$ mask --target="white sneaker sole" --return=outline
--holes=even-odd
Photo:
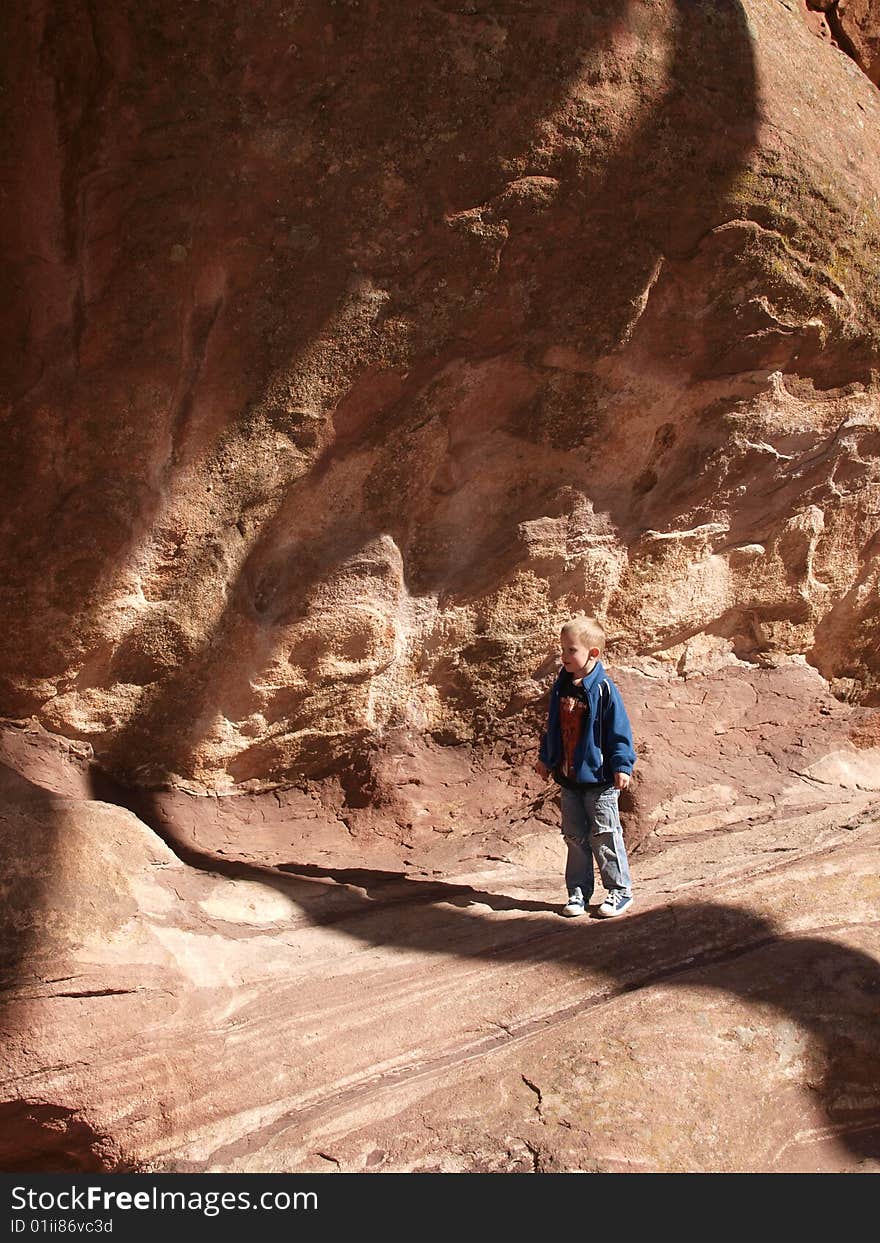
[[[562,914],[567,917],[572,918],[578,917],[584,915],[586,911],[586,907],[581,905],[571,906],[573,905],[566,905],[562,910]]]
[[[631,910],[633,904],[631,900],[626,906],[621,909],[617,909],[613,910],[604,908],[604,904],[599,906],[597,913],[601,918],[610,918],[622,916]]]

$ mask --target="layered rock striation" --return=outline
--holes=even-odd
[[[459,804],[454,831],[407,867],[385,849],[354,847],[344,827],[289,793],[272,820],[263,794],[244,816],[245,797],[218,800],[238,807],[206,814],[204,798],[192,798],[189,816],[161,801],[149,813],[159,833],[130,811],[93,798],[81,748],[30,730],[4,736],[0,775],[3,875],[15,878],[2,905],[0,1169],[18,1171],[300,1172],[406,1170],[475,1171],[877,1171],[878,929],[877,827],[880,791],[857,786],[855,763],[790,775],[788,798],[775,805],[758,779],[737,818],[732,791],[690,789],[662,825],[665,849],[634,856],[637,906],[623,921],[560,919],[561,843],[535,781],[503,815],[462,783],[446,782]],[[707,803],[729,813],[723,828],[705,814]],[[681,703],[665,713],[680,728],[688,715]],[[184,832],[168,833],[168,812]]]

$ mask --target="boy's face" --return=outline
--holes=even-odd
[[[576,677],[580,677],[594,666],[599,655],[599,648],[588,648],[581,639],[562,630],[560,638],[561,655],[564,668]]]

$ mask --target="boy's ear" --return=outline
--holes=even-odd
[[[594,647],[589,650],[590,657],[594,657],[598,658],[600,652],[598,648]]]

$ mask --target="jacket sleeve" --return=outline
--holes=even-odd
[[[546,727],[541,737],[539,752],[539,758],[550,770],[559,762],[561,746],[559,738],[559,703],[558,699],[559,677],[556,678],[551,691]]]
[[[631,725],[619,691],[612,682],[604,717],[603,744],[604,759],[612,772],[622,772],[630,775],[637,757],[633,744]]]

